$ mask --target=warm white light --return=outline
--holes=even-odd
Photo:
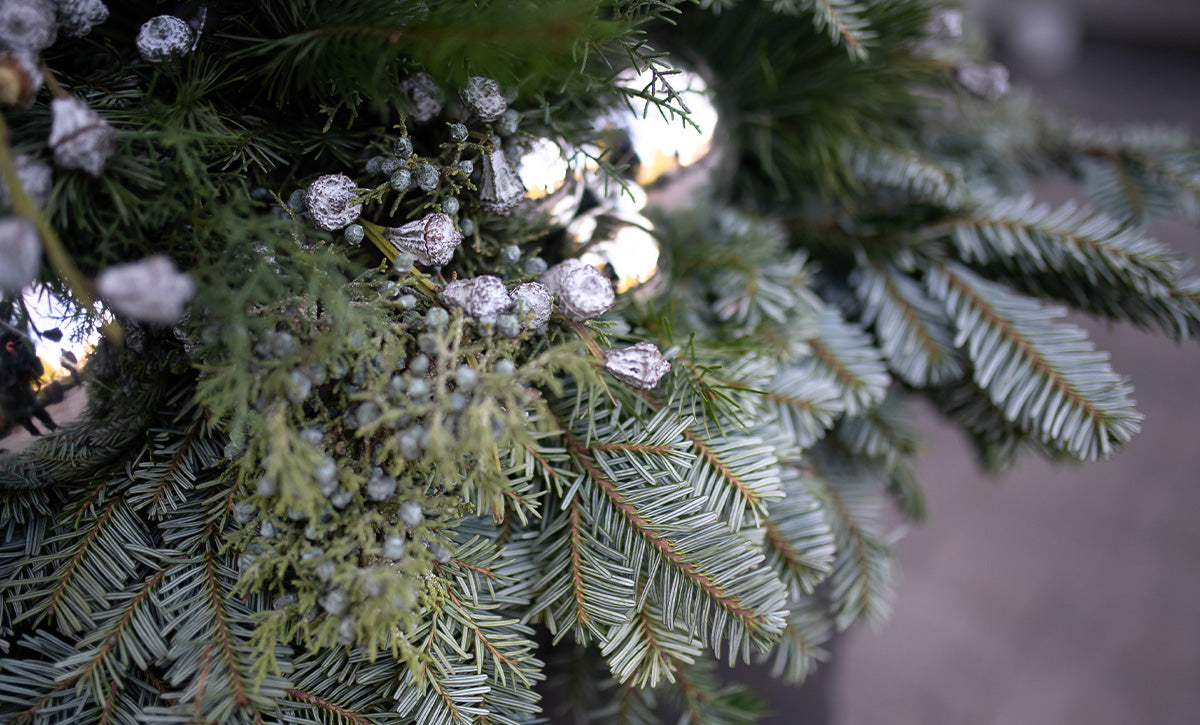
[[[532,199],[540,199],[552,194],[563,186],[570,170],[569,164],[558,144],[548,138],[538,138],[521,158],[517,168],[517,172],[526,189],[526,197]]]
[[[678,101],[688,110],[691,123],[685,123],[682,118],[648,104],[638,115],[626,109],[606,117],[602,123],[626,130],[641,164],[637,178],[637,183],[648,184],[675,168],[689,166],[707,155],[711,149],[718,118],[718,112],[710,99],[711,93],[702,77],[685,69],[665,77],[671,87],[679,93]],[[632,89],[643,89],[654,81],[653,74],[646,70],[639,73],[628,73],[622,80],[623,85]]]

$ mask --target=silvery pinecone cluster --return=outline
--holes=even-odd
[[[0,105],[26,111],[47,82],[41,64],[41,52],[65,38],[81,38],[109,18],[108,8],[102,0],[0,0]],[[16,296],[39,276],[43,242],[36,219],[52,194],[54,183],[52,166],[34,156],[22,154],[12,159],[18,189],[10,188],[9,178],[0,178],[0,201],[12,214],[0,221],[0,292]],[[156,256],[132,264],[116,266],[102,273],[96,280],[97,291],[116,312],[136,320],[167,324],[178,321],[195,289],[189,277],[179,273],[168,258]],[[116,149],[116,132],[106,119],[79,97],[67,94],[55,85],[55,96],[49,101],[50,131],[45,145],[57,169],[99,177]],[[187,22],[168,15],[147,20],[136,38],[139,52],[146,62],[159,62],[191,51],[197,34]]]
[[[402,83],[409,100],[407,122],[432,127],[438,120],[446,122],[446,133],[434,156],[420,153],[407,133],[389,141],[390,154],[373,156],[365,162],[366,177],[386,179],[375,186],[361,185],[343,173],[326,174],[292,193],[287,204],[325,232],[340,232],[351,247],[360,245],[373,225],[361,218],[367,199],[383,199],[386,206],[415,196],[428,211],[403,225],[377,227],[398,272],[404,275],[415,264],[437,271],[450,263],[466,238],[476,233],[475,215],[508,215],[524,200],[525,188],[503,143],[515,136],[520,119],[495,79],[471,77],[449,110],[442,89],[425,73],[417,73]],[[612,282],[596,267],[572,258],[550,268],[537,254],[527,256],[522,264],[523,249],[513,244],[502,249],[499,263],[539,279],[510,284],[494,274],[446,282],[437,299],[448,308],[457,308],[484,330],[515,339],[525,331],[544,332],[555,306],[565,319],[578,323],[601,316],[614,306],[616,298]],[[605,353],[605,368],[627,384],[640,389],[652,389],[671,367],[654,346],[646,343]]]

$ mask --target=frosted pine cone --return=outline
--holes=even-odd
[[[175,57],[186,55],[190,50],[195,39],[195,32],[187,22],[177,17],[169,15],[161,15],[152,18],[144,23],[139,30],[136,42],[139,53],[144,61],[156,63]]]
[[[79,169],[94,177],[99,176],[106,162],[115,150],[115,133],[109,123],[82,100],[75,97],[54,98],[51,104],[51,127],[48,142],[53,151],[55,163],[62,168]]]
[[[50,166],[25,153],[14,156],[14,164],[18,179],[23,189],[38,208],[44,208],[53,189],[53,172]],[[0,177],[0,206],[12,206],[12,198],[7,183]]]
[[[354,222],[361,215],[362,207],[361,203],[355,203],[355,182],[344,174],[328,174],[320,177],[310,184],[305,194],[305,201],[307,210],[318,227],[326,231],[336,231]]]
[[[439,295],[442,300],[462,308],[469,317],[479,321],[493,321],[503,312],[512,307],[514,303],[498,276],[484,275],[478,277],[450,282]]]
[[[115,311],[138,321],[171,324],[179,320],[183,314],[185,305],[195,293],[194,282],[185,274],[178,272],[170,258],[162,255],[155,255],[133,263],[112,266],[102,272],[97,279],[97,289],[101,297],[109,303]]]
[[[415,74],[402,82],[402,87],[409,97],[411,108],[410,118],[419,123],[424,123],[429,121],[440,114],[443,108],[442,95],[441,91],[431,77],[426,73],[420,72]]]
[[[0,219],[0,290],[7,294],[19,295],[22,289],[36,279],[40,266],[42,247],[39,235],[33,222],[24,217],[14,216]]]
[[[420,263],[426,266],[442,267],[450,262],[454,252],[463,241],[463,235],[456,229],[450,216],[441,212],[430,214],[419,220],[414,221],[397,228],[385,228],[384,235],[399,250],[409,253]]]
[[[61,30],[70,37],[82,37],[88,34],[92,28],[104,22],[108,17],[109,11],[103,0],[56,0],[57,19]]]
[[[644,390],[650,390],[657,386],[661,379],[671,368],[670,363],[665,360],[656,346],[650,343],[642,342],[623,349],[605,351],[605,369],[633,388]]]
[[[524,329],[535,329],[543,325],[550,319],[553,303],[549,289],[543,284],[535,282],[529,282],[518,286],[510,292],[510,296],[514,302],[518,319]]]
[[[56,38],[58,25],[55,19],[52,6],[42,0],[1,0],[0,5],[0,46],[12,51],[25,51],[36,55],[53,44]]]
[[[956,39],[962,37],[963,13],[960,9],[940,8],[935,8],[931,12],[925,27],[925,31],[929,39],[940,41],[944,41]]]
[[[504,152],[498,148],[483,157],[479,193],[480,206],[487,211],[506,216],[523,198],[525,189],[519,177],[513,169]]]
[[[999,63],[992,63],[984,65],[970,63],[961,65],[958,72],[958,79],[961,85],[972,93],[988,100],[995,101],[1008,93],[1010,89],[1009,72],[1005,66]]]
[[[541,282],[555,295],[560,309],[564,315],[573,320],[580,321],[596,317],[610,309],[615,302],[615,294],[609,280],[594,267],[578,260],[572,259],[556,265],[543,274]]]
[[[459,95],[470,110],[481,120],[485,122],[492,122],[502,117],[507,109],[507,102],[502,93],[499,85],[495,80],[480,76],[474,76],[468,79],[466,87]]]

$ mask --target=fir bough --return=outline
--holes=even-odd
[[[1199,151],[1187,136],[1158,129],[1095,129],[1040,111],[1021,95],[984,101],[956,80],[967,51],[927,35],[928,2],[662,2],[649,0],[276,2],[184,6],[202,31],[194,51],[158,64],[141,60],[133,40],[156,3],[111,3],[110,19],[81,39],[62,39],[42,54],[51,81],[28,109],[5,110],[8,151],[45,155],[51,94],[76,94],[115,129],[115,149],[98,178],[60,168],[45,211],[34,210],[11,163],[3,166],[17,212],[42,224],[46,285],[80,302],[76,317],[104,321],[87,280],[114,264],[165,253],[197,283],[188,318],[172,328],[118,319],[85,367],[89,404],[80,420],[0,461],[0,712],[5,722],[544,723],[541,693],[555,693],[574,722],[755,722],[763,707],[745,687],[724,683],[717,662],[767,661],[776,676],[798,683],[829,655],[821,646],[835,630],[885,619],[892,601],[892,535],[881,524],[889,498],[908,519],[925,516],[906,404],[924,396],[972,437],[986,466],[1002,468],[1024,450],[1076,461],[1108,457],[1138,431],[1129,385],[1054,303],[1190,339],[1200,327],[1200,289],[1181,257],[1145,235],[1145,220],[1200,209]],[[577,222],[639,198],[622,173],[629,157],[599,119],[622,107],[686,121],[687,102],[672,78],[692,63],[708,79],[729,154],[690,203],[645,210],[661,255],[659,282],[625,293],[601,320],[537,316],[500,298],[495,316],[449,303],[441,293],[449,281],[495,274],[505,294],[575,255],[579,224],[562,229],[562,196]],[[547,139],[572,161],[562,194],[498,215],[493,175]],[[312,180],[344,173],[364,209],[351,228],[315,227],[303,203]],[[431,269],[391,243],[398,227],[443,214],[455,231],[449,265]],[[605,371],[606,350],[635,343],[656,344],[672,371],[638,390]],[[1029,181],[1052,170],[1072,173],[1092,196],[1091,206],[1045,207],[1024,194]],[[454,97],[475,76],[498,80],[507,112],[484,123]],[[11,323],[30,319],[18,299],[7,300]]]

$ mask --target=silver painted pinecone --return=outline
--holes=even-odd
[[[525,191],[524,185],[512,167],[505,153],[500,148],[496,149],[483,157],[479,190],[479,198],[480,206],[487,211],[501,215],[507,215],[523,198]]]
[[[576,259],[569,259],[545,271],[541,278],[542,283],[555,295],[557,304],[564,315],[572,320],[581,321],[599,316],[611,308],[615,301],[615,295],[612,285],[604,275],[594,267]]]
[[[402,82],[402,86],[409,98],[411,111],[409,117],[417,123],[426,123],[439,115],[443,108],[442,93],[432,78],[426,73],[420,71]]]
[[[115,265],[106,269],[98,276],[96,284],[98,293],[118,313],[139,321],[168,324],[174,323],[182,317],[185,305],[195,293],[195,287],[190,277],[178,271],[170,258],[163,255],[155,255],[133,263]]]
[[[20,216],[13,216],[0,219],[0,291],[10,295],[19,295],[24,287],[36,279],[39,271],[42,249],[40,237],[35,226],[31,220]]]
[[[444,213],[438,212],[427,215],[423,218],[398,227],[385,228],[384,235],[398,249],[412,255],[417,262],[426,266],[440,267],[448,264],[456,250],[463,240],[463,235],[456,229],[450,216]]]
[[[36,55],[53,44],[56,38],[58,26],[52,5],[42,0],[1,0],[0,5],[0,47],[14,51],[25,51]]]
[[[1010,91],[1009,72],[1005,66],[999,63],[979,64],[967,63],[960,66],[958,73],[958,79],[961,85],[972,93],[988,100],[996,101]]]
[[[514,303],[519,322],[523,328],[532,330],[540,327],[548,322],[552,312],[553,302],[549,289],[543,284],[536,282],[530,282],[519,285],[509,293]]]
[[[61,30],[68,36],[78,38],[87,35],[93,27],[102,23],[108,18],[109,11],[103,0],[55,0],[57,19]]]
[[[670,363],[665,360],[656,346],[647,342],[641,342],[627,348],[605,351],[605,369],[633,388],[644,390],[650,390],[657,386],[661,379],[671,368]]]
[[[305,194],[306,209],[318,227],[327,231],[336,231],[354,222],[360,216],[362,209],[361,203],[354,203],[356,196],[354,192],[355,182],[344,174],[331,174],[321,176],[310,184]]]
[[[468,79],[466,86],[460,94],[465,105],[481,120],[485,122],[491,122],[501,118],[507,109],[507,101],[504,97],[499,84],[493,79],[480,76],[474,76]]]
[[[501,314],[513,306],[514,302],[510,297],[503,283],[497,276],[483,275],[475,278],[451,281],[441,292],[440,297],[443,301],[461,307],[468,316],[481,322],[494,321]]]
[[[144,61],[156,63],[175,57],[186,55],[190,51],[195,39],[195,31],[186,21],[171,15],[161,15],[151,18],[142,25],[136,39],[137,48]]]
[[[13,160],[17,176],[24,191],[38,208],[44,208],[53,189],[53,169],[48,165],[27,154],[17,154]],[[0,206],[12,206],[12,196],[5,180],[0,177]]]
[[[75,97],[54,98],[51,103],[51,124],[48,142],[53,151],[55,164],[63,168],[82,170],[94,177],[99,176],[107,160],[115,152],[115,132],[108,122],[82,100]]]

